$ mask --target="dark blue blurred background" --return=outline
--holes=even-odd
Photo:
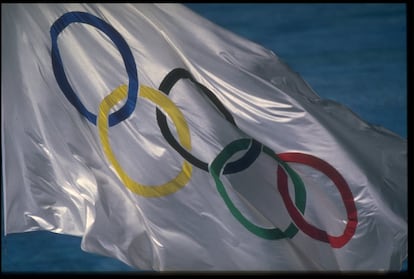
[[[335,100],[347,106],[369,123],[382,126],[405,138],[407,137],[407,94],[406,4],[262,4],[220,4],[185,4],[190,8],[219,25],[261,45],[273,51],[295,71],[299,73],[321,97]],[[80,248],[81,238],[54,234],[47,232],[34,232],[8,235],[4,238],[2,229],[2,272],[109,272],[137,271],[117,260],[84,252]]]

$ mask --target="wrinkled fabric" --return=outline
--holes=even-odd
[[[213,270],[342,271],[400,270],[407,253],[407,141],[385,129],[372,126],[338,103],[322,99],[294,72],[271,51],[225,30],[178,4],[3,4],[2,9],[2,148],[4,228],[6,234],[38,230],[45,230],[82,237],[82,250],[119,259],[129,265],[146,270]],[[72,104],[63,91],[53,67],[51,26],[63,15],[71,12],[85,12],[102,20],[118,32],[129,48],[133,58],[124,61],[125,49],[120,50],[109,35],[92,25],[80,22],[69,23],[57,36],[61,64],[71,88],[85,108],[97,118],[94,124]],[[190,163],[164,138],[157,120],[157,107],[165,114],[171,134],[181,146],[209,167],[206,171]],[[260,153],[239,171],[225,174],[226,165],[243,157],[251,148],[254,139],[260,146]],[[334,170],[328,174],[311,165],[287,160],[286,154],[307,154],[329,164]],[[168,95],[158,90],[167,75],[175,68],[185,69],[197,83],[182,77],[172,85]],[[135,104],[117,90],[123,85],[131,87],[130,71],[136,67],[138,94]],[[170,182],[175,191],[148,197],[133,182],[150,188]],[[312,235],[312,228],[321,230],[334,238],[349,234],[349,240],[335,248],[335,241]],[[114,125],[106,117],[126,106],[133,108],[127,118]],[[207,96],[203,86],[209,90],[232,116],[226,116]],[[277,239],[268,239],[260,232],[277,228],[285,233]],[[304,204],[300,217],[292,218],[294,210],[286,205],[289,199],[300,210],[300,198]],[[351,217],[345,204],[355,206],[355,218]],[[186,179],[174,180],[180,172]],[[350,224],[355,225],[355,230],[347,229]],[[300,188],[297,176],[305,187]]]

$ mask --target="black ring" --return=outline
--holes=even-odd
[[[160,84],[159,89],[162,92],[167,95],[178,80],[183,79],[188,79],[194,83],[199,88],[200,88],[209,99],[218,109],[230,123],[237,127],[237,126],[232,115],[214,94],[208,88],[196,81],[192,75],[186,70],[181,68],[177,68],[169,72]],[[157,108],[156,111],[157,122],[162,134],[166,140],[183,158],[197,167],[206,171],[208,171],[208,164],[198,159],[179,144],[172,134],[168,126],[165,114]],[[227,174],[236,173],[244,170],[252,164],[260,154],[262,145],[252,138],[248,151],[244,155],[244,156],[235,161],[228,163],[223,170],[223,174]]]

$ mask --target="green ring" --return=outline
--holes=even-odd
[[[278,228],[274,228],[270,229],[257,226],[248,220],[235,206],[228,195],[223,184],[220,179],[221,172],[229,158],[237,152],[248,148],[251,143],[251,139],[244,138],[236,140],[227,145],[217,156],[212,162],[209,167],[209,171],[213,177],[215,181],[217,189],[231,213],[244,227],[254,234],[262,238],[272,240],[287,238],[293,238],[299,230],[294,223],[291,223],[284,232]],[[264,153],[270,156],[278,162],[289,175],[293,182],[295,191],[295,203],[300,212],[303,214],[306,206],[306,191],[303,182],[297,173],[286,163],[279,158],[270,148],[263,146]]]

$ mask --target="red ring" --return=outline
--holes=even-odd
[[[288,187],[287,176],[283,169],[280,165],[278,166],[277,177],[278,188],[289,214],[296,226],[306,234],[314,239],[330,243],[333,248],[340,248],[346,244],[354,235],[358,223],[357,216],[357,211],[352,193],[347,183],[340,173],[336,169],[326,162],[314,156],[306,154],[294,152],[287,152],[285,153],[277,154],[283,161],[304,164],[310,166],[326,175],[333,181],[340,193],[346,209],[348,220],[347,224],[343,233],[341,236],[331,236],[325,231],[319,229],[308,223],[297,209],[289,196]]]

